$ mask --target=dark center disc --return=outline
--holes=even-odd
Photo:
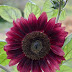
[[[39,60],[39,59],[44,57],[44,55],[45,57],[47,53],[48,54],[50,50],[50,42],[48,37],[45,33],[37,31],[33,31],[35,32],[32,32],[26,35],[23,40],[22,43],[22,48],[25,55],[29,58],[33,60]]]

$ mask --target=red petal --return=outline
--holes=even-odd
[[[52,39],[51,37],[50,41],[51,43],[55,42],[60,43],[64,43],[65,39],[65,37],[61,36],[59,37],[55,37]]]
[[[62,56],[55,56],[56,59],[59,64],[60,64],[62,60],[64,60],[66,59]]]
[[[65,55],[65,54],[61,48],[57,46],[51,45],[51,48],[52,52],[53,52],[58,55],[61,56]]]
[[[41,67],[40,69],[39,62],[37,61],[33,61],[32,68],[32,72],[42,72]]]
[[[38,30],[43,30],[45,27],[47,23],[47,16],[46,12],[43,12],[38,19]]]
[[[64,42],[63,43],[54,41],[49,42],[52,44],[50,45],[53,45],[61,47],[63,46]]]
[[[51,35],[50,35],[52,38],[61,36],[66,37],[68,33],[69,32],[65,32],[64,29],[66,28],[62,27],[56,27],[58,28],[54,28],[54,30],[53,30]]]
[[[28,72],[30,72],[31,68],[31,61],[32,60],[28,59],[24,62],[26,63],[22,63],[24,64],[21,70],[19,71],[21,72],[25,72],[23,71]]]
[[[15,50],[7,51],[7,56],[8,54],[7,58],[9,59],[12,59],[18,56],[19,54],[20,56],[23,52],[22,53],[22,49],[19,49]]]
[[[36,31],[37,29],[37,20],[34,14],[32,13],[31,13],[28,18],[29,27],[30,27],[32,31]]]
[[[58,24],[55,24],[54,28],[59,27],[61,27],[61,23],[56,23]]]
[[[17,28],[16,27],[12,27],[11,30],[13,32],[18,34],[23,37],[25,36],[25,33]]]
[[[17,39],[21,39],[24,38],[20,35],[11,31],[9,31],[5,34],[9,37],[12,37]]]
[[[21,45],[19,44],[8,44],[4,46],[4,49],[5,51],[14,50],[21,48]]]
[[[46,28],[45,29],[45,33],[48,35],[50,35],[52,30],[53,30],[53,29],[55,25],[55,19],[57,18],[51,18],[48,22]]]
[[[21,55],[20,55],[14,59],[11,59],[10,63],[9,61],[9,66],[12,66],[18,63],[24,56],[23,54]]]
[[[60,71],[59,66],[56,60],[52,58],[54,57],[52,55],[48,55],[47,57],[48,61],[52,64],[50,65],[54,65],[54,66],[58,71],[59,69]]]
[[[22,16],[20,19],[20,23],[21,23],[19,26],[22,30],[24,33],[28,33],[32,31],[31,30],[28,24],[28,22],[26,18],[25,20]]]
[[[51,72],[56,72],[56,71],[53,64],[47,59],[47,63],[49,67],[50,71]]]
[[[27,59],[28,58],[24,57],[23,58],[19,63],[17,67],[18,71],[22,70],[24,64]]]
[[[6,38],[6,42],[9,44],[13,43],[11,44],[15,43],[13,44],[17,43],[15,44],[19,43],[20,45],[21,41],[8,38]]]
[[[44,72],[50,72],[48,65],[44,59],[39,61],[40,62],[40,66]]]

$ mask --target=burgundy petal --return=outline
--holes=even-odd
[[[23,67],[24,64],[27,59],[26,57],[23,57],[23,60],[22,58],[17,67],[18,71],[20,71]]]
[[[61,36],[66,37],[68,33],[69,32],[65,32],[64,29],[66,28],[62,27],[64,28],[60,27],[56,27],[58,28],[54,28],[54,31],[53,29],[51,36],[50,34],[51,38],[54,37],[52,38]]]
[[[16,44],[18,43],[19,44],[22,42],[18,40],[13,39],[15,38],[11,39],[12,38],[6,38],[7,43],[9,44],[13,43],[11,44],[15,43],[13,44],[17,43]]]
[[[4,49],[5,51],[14,50],[21,48],[21,44],[8,44],[4,46]]]
[[[24,64],[21,70],[20,71],[20,72],[24,72],[25,71],[26,72],[30,72],[31,68],[31,64],[32,60],[28,59],[24,62],[26,63],[22,63]]]
[[[29,26],[27,19],[25,19],[22,17],[21,16],[20,21],[21,22],[20,26],[22,30],[23,31],[25,32],[23,33],[27,33],[31,32],[31,28]]]
[[[8,31],[6,34],[7,36],[11,38],[11,37],[14,38],[22,40],[23,37],[17,34],[18,33],[13,33],[12,31]]]
[[[62,56],[56,56],[55,54],[55,58],[58,63],[61,64],[61,61],[66,59]]]
[[[56,23],[58,24],[55,24],[54,28],[59,27],[61,27],[61,23]]]
[[[46,12],[43,12],[38,19],[38,30],[43,30],[45,27],[47,23],[47,16]]]
[[[13,19],[13,24],[14,28],[23,34],[25,34],[25,33],[19,25],[21,25],[21,24],[19,19],[16,20],[17,22],[16,24],[15,19],[14,21]]]
[[[50,35],[55,25],[55,19],[57,18],[51,18],[48,22],[45,29],[44,30],[47,35]]]
[[[48,65],[44,59],[43,59],[39,61],[40,65],[40,66],[44,72],[50,72]]]
[[[55,61],[51,55],[48,55],[47,58],[52,65],[54,65],[55,69],[60,70],[59,67],[59,66],[56,60]]]
[[[32,13],[31,13],[28,18],[29,27],[30,27],[32,31],[36,31],[37,29],[37,20],[34,14]]]
[[[42,70],[41,69],[38,61],[33,61],[32,66],[32,72],[42,72]]]
[[[56,72],[53,64],[46,58],[47,60],[47,62],[50,72]]]
[[[22,49],[16,49],[18,50],[13,50],[7,51],[7,56],[8,54],[7,58],[9,59],[12,59],[18,56],[19,54],[20,56],[23,52],[22,53]]]
[[[63,56],[65,54],[61,48],[57,46],[51,45],[51,50],[56,54],[60,56]]]
[[[9,61],[9,66],[12,66],[18,63],[24,56],[22,53],[21,55],[20,55],[17,57],[13,59],[11,59],[10,63]]]

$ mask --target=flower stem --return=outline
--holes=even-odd
[[[61,13],[61,0],[60,0],[59,9],[58,14],[56,20],[56,22],[57,24]]]
[[[0,68],[6,71],[7,72],[11,72],[9,70],[4,67],[5,66],[0,65]]]

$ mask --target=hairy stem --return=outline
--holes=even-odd
[[[58,14],[56,20],[56,22],[57,24],[61,13],[61,0],[60,0],[59,9]]]
[[[0,68],[6,71],[7,72],[11,72],[9,70],[4,67],[5,66],[0,65]]]

